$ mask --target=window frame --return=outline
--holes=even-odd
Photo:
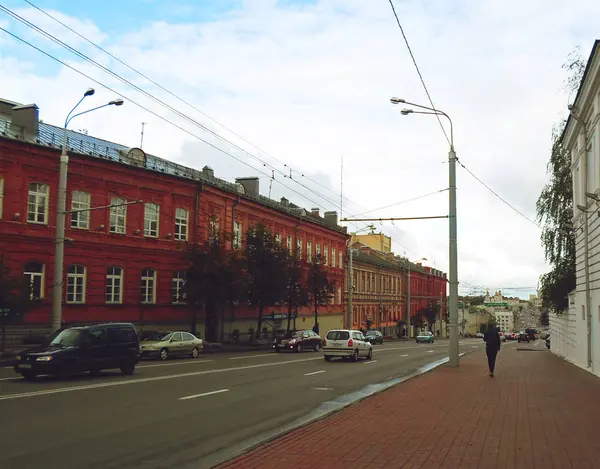
[[[47,225],[49,217],[49,210],[50,188],[49,184],[38,182],[31,182],[28,184],[27,213],[27,223],[41,225]],[[30,212],[30,205],[32,204],[31,197],[35,197],[35,205],[36,209],[43,206],[44,221],[37,221],[38,215],[41,213],[37,210],[34,212]],[[34,185],[38,186],[38,189],[43,186],[46,190],[45,194],[39,191],[32,191],[32,186]],[[44,196],[44,201],[41,205],[38,198]],[[35,218],[34,220],[30,219],[30,214],[34,214]]]
[[[0,220],[3,219],[3,212],[4,194],[4,189],[5,181],[3,176],[0,176]]]
[[[238,250],[236,249],[241,249],[242,245],[242,241],[243,225],[241,221],[235,220],[237,221],[234,221],[233,231],[232,248]]]
[[[124,269],[119,266],[108,266],[105,271],[105,304],[123,304],[123,293],[124,273]],[[115,296],[114,291],[115,284],[114,280],[118,278],[118,296],[117,301],[114,301]],[[109,302],[108,295],[108,280],[111,279],[111,299]],[[110,269],[119,269],[119,274],[109,273]]]
[[[90,226],[90,222],[91,194],[87,192],[78,190],[71,191],[71,211],[77,210],[77,212],[71,214],[70,227],[73,229],[80,229],[89,230]],[[82,194],[86,196],[86,201],[75,201],[75,194]],[[79,226],[82,218],[85,223],[81,226]]]
[[[177,241],[188,241],[189,225],[189,210],[183,207],[177,207],[175,210],[175,215],[174,238]],[[186,215],[184,217],[180,216],[182,213]]]
[[[185,282],[186,278],[185,271],[175,271],[172,273],[171,284],[171,304],[177,305],[186,304],[187,300],[185,297]],[[183,294],[181,295],[182,290]]]
[[[109,219],[109,232],[113,234],[118,234],[122,235],[126,234],[127,220],[127,212],[126,199],[116,196],[110,198]],[[118,221],[122,220],[122,228]],[[113,225],[113,219],[115,222]]]
[[[144,205],[144,217],[143,236],[146,238],[158,238],[160,234],[160,207],[157,203],[151,202],[146,202]],[[154,222],[156,225],[154,231],[152,225]],[[153,214],[150,210],[155,210]],[[150,218],[152,215],[153,219]]]
[[[29,277],[30,291],[28,295],[31,301],[39,300],[43,300],[45,297],[45,264],[41,262],[35,261],[27,261],[24,266],[23,277]],[[39,295],[35,297],[33,288],[34,282],[34,278],[40,277]],[[36,264],[41,267],[40,272],[36,272],[32,270],[28,270],[26,266]]]
[[[86,300],[87,267],[80,264],[71,264],[67,266],[67,281],[65,295],[65,302],[69,304],[85,304]],[[81,279],[81,293],[81,301],[77,300],[78,293],[77,289],[78,285],[76,280]],[[81,273],[77,272],[70,272],[71,267],[78,268],[82,268],[83,270]],[[71,300],[69,300],[69,286],[73,286],[73,296]],[[73,280],[73,284],[71,285],[71,280]]]
[[[140,302],[142,304],[156,304],[157,277],[157,270],[150,268],[143,268],[141,274],[140,290],[141,295]],[[152,272],[152,276],[148,275],[144,275],[148,272]],[[152,300],[148,301],[149,292]],[[151,286],[151,291],[150,288],[150,284]]]

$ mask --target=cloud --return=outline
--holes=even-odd
[[[284,197],[310,208],[316,200],[323,209],[339,208],[340,160],[344,156],[344,212],[347,216],[448,187],[447,143],[434,117],[415,115],[403,117],[388,99],[395,94],[427,105],[426,98],[387,2],[352,0],[287,1],[249,0],[232,4],[229,11],[211,9],[206,19],[182,22],[176,15],[156,22],[141,15],[123,32],[102,31],[91,18],[83,22],[64,14],[59,18],[131,65],[261,148],[263,153],[193,109],[29,9],[19,12],[118,72],[257,157],[258,161],[88,65],[20,28],[19,33],[130,98],[249,164],[242,164],[132,104],[92,114],[73,124],[99,137],[132,146],[139,145],[141,122],[147,122],[143,146],[151,153],[199,168],[209,163],[218,175],[230,180],[237,176],[260,175],[263,194],[268,194],[271,169],[295,175],[293,182],[277,174],[271,196]],[[551,127],[565,109],[562,62],[577,44],[587,52],[594,38],[600,6],[595,0],[581,0],[576,10],[563,1],[465,0],[453,2],[394,2],[436,106],[449,112],[454,122],[456,147],[460,161],[528,217],[535,217],[535,201],[546,180],[545,168],[549,152]],[[534,286],[545,267],[538,229],[509,208],[458,167],[459,274],[461,282],[483,286]],[[0,35],[3,48],[0,64],[4,98],[39,104],[43,119],[58,124],[90,82]],[[394,249],[414,260],[425,256],[435,267],[447,271],[447,220],[428,220],[375,224],[394,239]],[[447,192],[376,212],[376,217],[407,217],[448,214]],[[113,94],[96,85],[96,100],[113,98]],[[191,4],[179,3],[176,10],[184,13]],[[150,2],[145,9],[159,8]]]

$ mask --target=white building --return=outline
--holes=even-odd
[[[513,320],[513,311],[495,311],[494,314],[496,321],[497,325],[500,329],[501,332],[505,333],[512,332],[514,327]]]
[[[600,270],[598,266],[600,262],[600,40],[596,40],[587,64],[581,84],[574,102],[570,108],[571,112],[562,139],[563,146],[571,153],[571,168],[573,180],[573,195],[574,199],[573,228],[576,233],[576,259],[577,285],[576,290],[570,298],[574,303],[562,317],[552,318],[551,327],[551,347],[553,351],[579,366],[600,376]]]

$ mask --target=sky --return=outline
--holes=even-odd
[[[217,176],[233,182],[236,177],[260,176],[261,193],[277,199],[283,196],[307,208],[341,211],[343,217],[397,218],[448,215],[448,143],[435,115],[401,115],[402,107],[389,103],[393,95],[428,106],[428,99],[387,0],[106,0],[98,3],[69,0],[5,0],[2,5],[168,105],[164,106],[19,22],[0,9],[0,26],[64,63],[58,62],[0,30],[0,97],[22,103],[37,103],[42,120],[59,126],[87,87],[94,87],[97,93],[85,101],[91,108],[120,96],[126,101],[122,107],[103,109],[74,120],[69,128],[132,147],[140,145],[141,122],[145,122],[143,149],[149,153],[195,168],[211,165]],[[534,204],[548,178],[546,171],[553,125],[566,116],[569,97],[563,88],[567,76],[560,66],[577,46],[586,59],[597,36],[598,0],[579,0],[574,8],[568,0],[394,0],[396,10],[435,106],[453,118],[456,154],[464,167],[457,167],[459,276],[461,294],[474,294],[501,289],[505,295],[526,297],[536,289],[539,275],[547,271]],[[448,223],[447,219],[374,222],[375,229],[392,237],[395,253],[448,272]],[[113,58],[33,7],[37,6],[119,59]],[[350,231],[365,230],[367,223],[348,223]]]

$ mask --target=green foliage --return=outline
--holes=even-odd
[[[302,265],[301,258],[297,255],[290,255],[288,258],[287,272],[288,270],[288,282],[286,294],[286,300],[288,308],[287,319],[287,331],[290,332],[291,322],[291,317],[294,310],[296,311],[301,307],[309,305],[309,297],[306,285],[305,272]]]
[[[22,275],[16,276],[11,273],[6,256],[2,255],[0,258],[0,330],[0,351],[4,351],[5,345],[6,325],[13,324],[19,322],[26,311],[32,304],[31,296],[32,292],[31,287]]]
[[[314,308],[315,322],[313,330],[317,333],[319,328],[318,323],[318,309],[320,305],[326,305],[335,293],[335,283],[329,280],[327,272],[323,268],[321,255],[316,255],[308,271],[307,285],[310,301]]]
[[[540,325],[546,327],[550,325],[549,322],[549,315],[548,311],[543,311],[540,316]]]
[[[544,306],[555,313],[559,313],[568,308],[568,294],[576,287],[575,233],[568,228],[573,212],[573,195],[570,153],[563,147],[561,138],[567,121],[564,121],[554,126],[552,133],[552,144],[550,157],[547,167],[547,172],[550,177],[550,181],[543,189],[536,203],[537,219],[542,225],[541,241],[544,249],[546,259],[551,266],[551,270],[540,277],[538,290]],[[568,92],[572,93],[576,91],[580,84],[585,67],[585,63],[577,49],[568,56],[567,61],[562,67],[570,74],[565,84]]]
[[[410,317],[410,322],[412,326],[418,329],[422,329],[424,327],[425,323],[425,318],[422,311],[418,311],[415,315]]]

